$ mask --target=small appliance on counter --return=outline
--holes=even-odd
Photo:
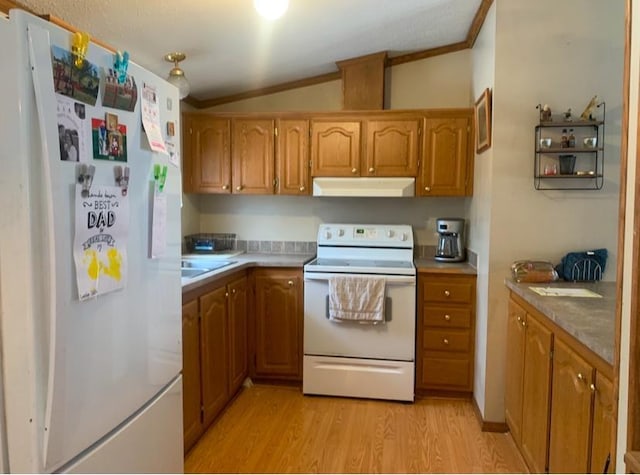
[[[438,241],[435,256],[435,261],[450,262],[460,262],[466,260],[465,251],[464,230],[465,224],[465,220],[460,218],[438,218],[436,221],[436,229],[438,233]]]
[[[242,250],[238,250],[236,244],[236,234],[232,233],[199,233],[185,236],[185,245],[187,253],[183,253],[183,257],[207,257],[230,258],[245,252]]]

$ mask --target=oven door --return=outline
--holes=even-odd
[[[304,276],[304,354],[311,356],[333,356],[404,361],[414,361],[416,306],[416,276],[400,276],[396,275],[382,276],[386,279],[385,292],[386,321],[375,325],[356,322],[336,322],[329,320],[327,308],[328,302],[328,281],[332,276],[341,274],[314,272],[306,272]],[[349,274],[357,276],[362,274]]]

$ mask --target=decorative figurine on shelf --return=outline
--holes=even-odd
[[[551,110],[548,104],[545,104],[542,108],[540,114],[540,120],[543,122],[548,122],[552,120],[551,115]]]
[[[572,112],[570,107],[564,114],[564,120],[567,122],[571,122],[572,120]]]
[[[592,99],[589,102],[580,116],[582,120],[594,120],[592,116],[593,109],[597,106],[597,95],[594,95]]]

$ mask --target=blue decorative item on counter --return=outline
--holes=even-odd
[[[556,267],[559,276],[567,281],[600,281],[605,270],[608,253],[606,249],[597,249],[593,250],[580,252],[571,252],[565,255]]]

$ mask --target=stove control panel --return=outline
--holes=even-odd
[[[318,244],[325,245],[372,247],[373,246],[404,247],[413,247],[413,235],[411,225],[357,225],[335,224],[323,224],[319,226],[318,237]]]

